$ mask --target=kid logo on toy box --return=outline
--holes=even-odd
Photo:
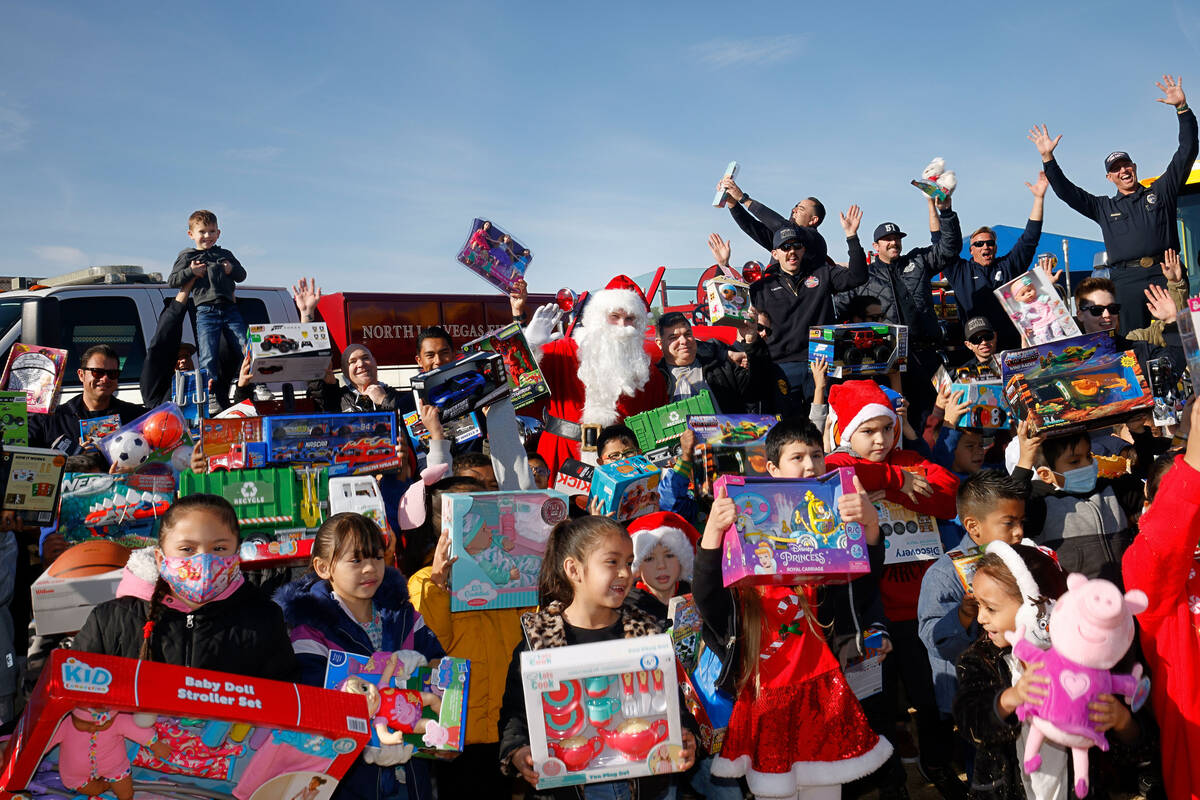
[[[112,681],[112,674],[106,668],[92,667],[75,657],[70,657],[62,664],[61,674],[64,687],[69,690],[86,692],[98,694],[107,694]]]

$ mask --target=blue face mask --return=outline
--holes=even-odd
[[[1093,459],[1089,465],[1060,473],[1063,480],[1062,490],[1069,493],[1078,494],[1086,494],[1092,492],[1096,485],[1098,474],[1098,463]]]

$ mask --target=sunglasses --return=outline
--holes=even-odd
[[[85,367],[80,370],[89,373],[96,380],[106,377],[113,380],[117,380],[120,375],[120,369],[107,369],[91,367]]]
[[[970,246],[979,248],[988,247],[995,247],[995,240],[981,240],[976,242],[972,242]]]
[[[1107,311],[1110,315],[1114,315],[1118,314],[1121,308],[1121,303],[1113,303],[1106,305],[1091,305],[1080,309],[1081,312],[1086,312],[1095,317],[1101,317]]]
[[[757,331],[761,334],[768,336],[771,335],[771,328],[762,324],[757,324]]]
[[[780,246],[778,249],[784,252],[790,252],[804,250],[805,246],[799,243],[788,243]]]
[[[995,335],[991,333],[981,333],[969,337],[968,341],[972,344],[977,346],[995,339]]]

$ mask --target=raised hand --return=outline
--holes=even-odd
[[[509,293],[510,307],[514,320],[523,318],[527,299],[527,282],[523,279],[519,279],[512,284],[512,289]]]
[[[736,522],[737,514],[736,504],[728,495],[723,485],[718,489],[706,523],[701,542],[701,546],[707,549],[716,549],[721,547],[726,531]]]
[[[1182,280],[1183,274],[1183,270],[1178,251],[1170,249],[1165,251],[1161,267],[1165,278],[1170,282],[1177,283]]]
[[[1164,98],[1156,98],[1157,102],[1173,105],[1178,108],[1186,104],[1186,98],[1183,90],[1181,77],[1175,78],[1169,75],[1164,75],[1161,82],[1156,81],[1156,85],[1164,94]]]
[[[1036,268],[1042,271],[1046,278],[1052,283],[1057,283],[1063,274],[1063,271],[1054,272],[1054,268],[1057,264],[1057,260],[1053,255],[1047,254],[1043,254],[1038,259]]]
[[[971,409],[971,404],[966,401],[967,390],[962,390],[957,393],[953,393],[949,396],[945,409],[945,424],[956,428],[962,417]]]
[[[1153,317],[1169,325],[1175,322],[1178,311],[1174,301],[1167,290],[1156,284],[1151,284],[1144,292],[1147,302],[1147,308]]]
[[[869,545],[877,544],[880,538],[879,534],[878,513],[856,474],[853,478],[854,492],[842,494],[838,499],[839,513],[844,522],[859,522],[863,526],[866,540]]]
[[[1030,190],[1033,195],[1038,198],[1044,198],[1049,185],[1049,183],[1044,171],[1040,171],[1038,178],[1033,184],[1025,182],[1026,187]]]
[[[708,245],[716,260],[717,266],[728,267],[731,254],[731,246],[729,240],[723,240],[718,233],[712,233],[708,238]]]
[[[846,212],[840,214],[840,222],[847,239],[856,235],[862,218],[862,212],[860,207],[856,205],[852,205]]]
[[[717,188],[723,190],[737,203],[741,203],[744,197],[744,193],[731,177],[724,177],[719,182]]]
[[[1044,124],[1039,128],[1036,124],[1029,132],[1027,138],[1034,143],[1044,162],[1048,162],[1053,159],[1053,153],[1062,138],[1062,133],[1052,139],[1049,134],[1046,126]]]
[[[317,305],[322,295],[321,290],[314,278],[305,278],[301,277],[297,285],[292,286],[292,296],[299,312],[302,321],[313,321]]]

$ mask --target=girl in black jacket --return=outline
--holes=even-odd
[[[94,608],[74,640],[72,649],[285,681],[295,680],[296,663],[280,609],[243,578],[238,564],[239,527],[234,508],[220,496],[199,494],[179,498],[165,514],[152,558],[149,550],[133,553],[115,598]]]

